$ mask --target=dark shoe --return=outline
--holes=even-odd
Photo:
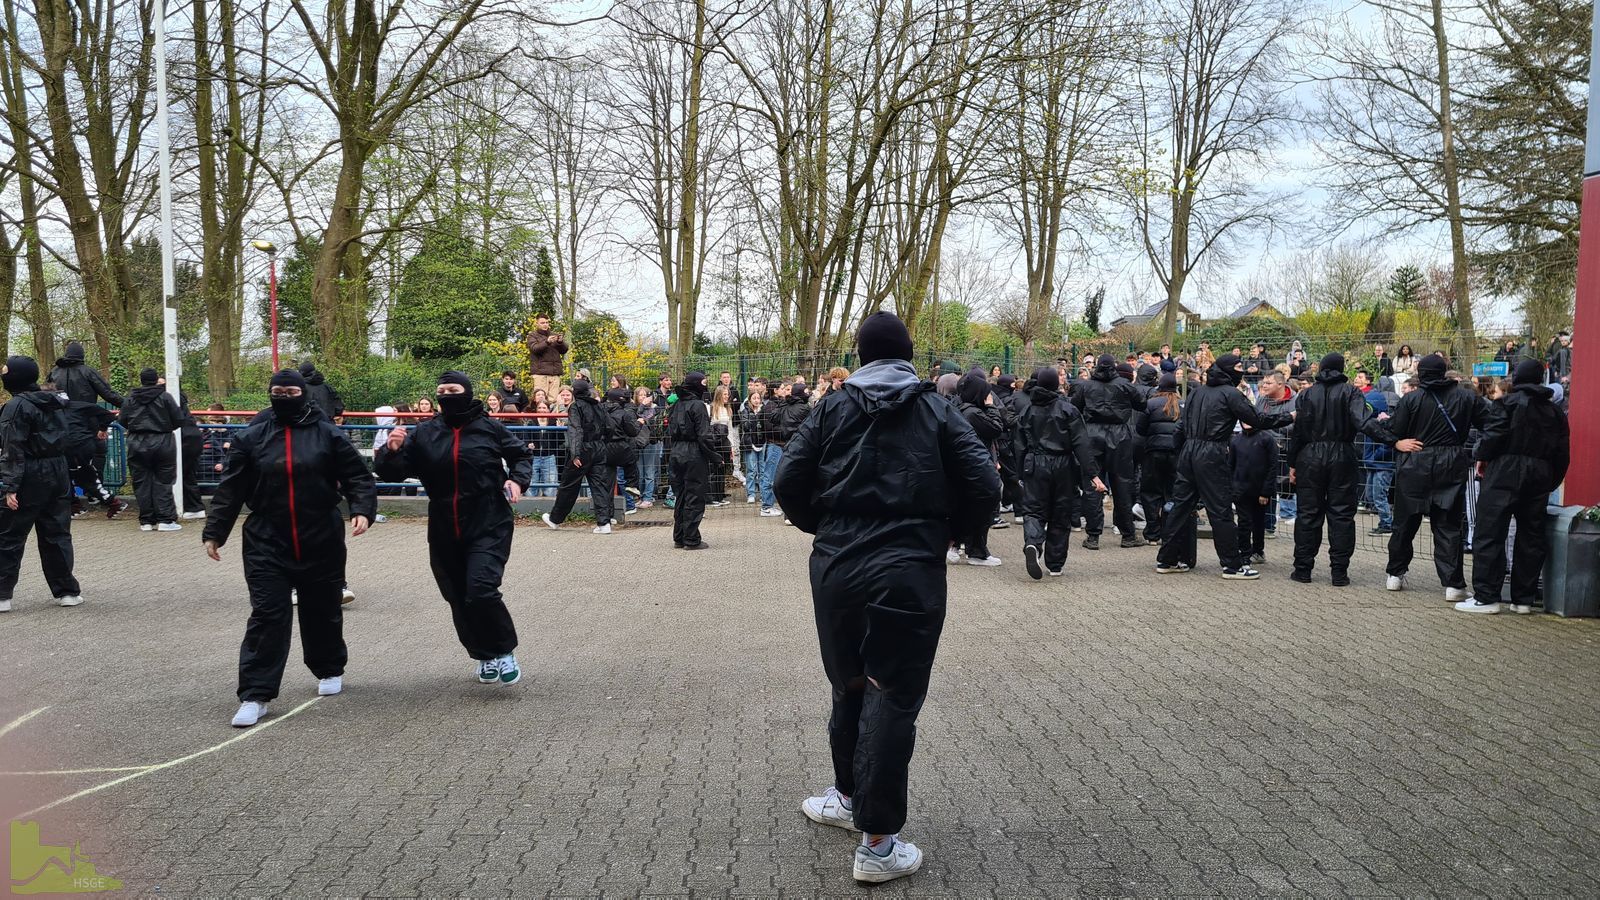
[[[1131,537],[1124,537],[1120,543],[1120,548],[1135,548],[1147,546],[1149,542],[1146,539],[1135,536]]]
[[[87,508],[82,500],[76,498],[72,501],[71,518],[76,519],[81,517],[87,513]]]
[[[1392,527],[1382,526],[1377,526],[1369,531],[1369,535],[1375,536],[1384,535],[1388,535],[1393,533]]]
[[[1332,585],[1338,587],[1348,586],[1352,583],[1347,573],[1341,572],[1336,572],[1332,574],[1331,581]]]
[[[1290,575],[1291,580],[1301,583],[1308,584],[1312,581],[1310,573],[1298,570],[1294,570]]]
[[[703,550],[710,549],[710,545],[702,541],[698,543],[685,545],[682,549],[689,550]]]
[[[1250,561],[1252,565],[1264,564],[1266,560],[1263,553],[1255,553],[1250,556]]]
[[[1091,550],[1096,550],[1100,549],[1099,542],[1099,537],[1095,535],[1090,535],[1085,538],[1081,545],[1084,549]]]
[[[107,519],[115,519],[128,506],[127,502],[115,497],[108,502],[107,509]]]
[[[675,542],[673,547],[680,550],[685,548],[685,544]]]
[[[1010,523],[1003,517],[996,517],[991,524],[991,529],[996,530],[1005,529],[1010,527]]]
[[[1258,580],[1261,574],[1249,566],[1246,565],[1235,568],[1224,568],[1221,577],[1228,580]]]
[[[1026,545],[1025,550],[1025,565],[1029,575],[1036,580],[1043,579],[1043,571],[1040,564],[1040,548],[1035,545]]]

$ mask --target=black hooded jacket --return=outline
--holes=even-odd
[[[1018,417],[1016,442],[1018,470],[1026,476],[1034,474],[1040,466],[1073,465],[1085,491],[1090,489],[1093,479],[1099,475],[1098,463],[1091,438],[1080,414],[1072,402],[1054,390],[1036,385],[1026,391],[1029,404]]]
[[[1183,411],[1182,421],[1186,447],[1193,447],[1200,443],[1226,445],[1230,443],[1236,422],[1243,422],[1254,428],[1267,429],[1282,427],[1293,421],[1291,415],[1257,413],[1249,400],[1237,389],[1237,379],[1214,365],[1208,370],[1205,384],[1193,383]]]
[[[709,409],[701,394],[687,393],[680,387],[677,402],[670,407],[667,416],[667,435],[671,454],[678,459],[693,459],[692,454],[698,452],[709,465],[718,465],[724,458],[718,449],[716,436],[712,432]]]
[[[48,378],[55,384],[57,390],[66,394],[69,401],[91,403],[103,399],[114,407],[122,407],[124,396],[112,390],[97,370],[86,365],[82,358],[65,356],[58,359]]]
[[[1146,402],[1145,413],[1139,424],[1138,433],[1145,438],[1145,448],[1147,452],[1175,452],[1181,449],[1184,439],[1181,403],[1175,414],[1169,415],[1167,411],[1167,398],[1176,394],[1157,392]]]
[[[1302,456],[1308,453],[1320,461],[1354,460],[1358,453],[1355,443],[1358,433],[1391,447],[1395,440],[1394,435],[1378,420],[1359,389],[1350,384],[1344,371],[1325,367],[1318,372],[1315,383],[1296,397],[1297,417],[1288,442],[1287,459],[1289,467],[1295,467]]]
[[[66,404],[58,394],[34,390],[14,395],[0,411],[0,495],[17,494],[19,506],[44,503],[70,494],[71,488],[65,455],[68,439]]]
[[[602,461],[606,453],[607,416],[594,396],[590,383],[580,379],[573,384],[573,401],[568,410],[566,438],[569,460],[578,460],[585,464]]]
[[[799,529],[817,536],[813,566],[834,565],[853,558],[892,568],[901,563],[940,565],[951,534],[963,534],[986,521],[1000,498],[1000,482],[991,456],[955,406],[937,395],[931,383],[920,380],[910,362],[889,358],[870,363],[855,371],[839,391],[829,393],[786,447],[775,480],[775,492],[783,512]]]
[[[130,391],[123,403],[119,416],[122,427],[131,435],[168,435],[182,424],[184,417],[183,411],[162,385],[140,386]]]
[[[763,407],[762,414],[769,442],[781,447],[794,437],[810,415],[811,409],[803,395],[793,394],[788,398],[772,398]]]
[[[511,480],[526,492],[532,473],[531,455],[524,441],[512,435],[501,422],[490,417],[481,401],[474,401],[464,412],[454,416],[442,413],[421,423],[409,433],[399,451],[390,451],[386,443],[375,452],[375,471],[384,481],[399,482],[409,477],[419,477],[429,496],[429,541],[465,541],[493,531],[514,517],[503,491],[504,481]]]
[[[339,504],[348,501],[351,516],[365,516],[370,522],[376,514],[375,480],[356,448],[317,406],[307,401],[301,414],[287,426],[269,411],[233,437],[222,477],[215,492],[201,539],[224,545],[246,503],[252,511],[243,528],[248,552],[266,559],[297,562],[323,556],[329,547],[343,544],[343,520]]]
[[[345,409],[342,399],[332,386],[326,383],[325,377],[321,371],[313,369],[310,373],[303,373],[307,384],[307,395],[322,411],[330,420],[344,416]]]
[[[1503,488],[1521,495],[1549,493],[1561,484],[1570,465],[1570,428],[1566,416],[1553,404],[1553,390],[1537,384],[1520,384],[1490,407],[1475,454],[1476,459],[1485,463],[1484,489]]]
[[[1424,446],[1420,451],[1397,454],[1396,489],[1399,494],[1419,500],[1431,494],[1453,502],[1455,491],[1465,484],[1470,473],[1468,439],[1471,430],[1483,428],[1491,405],[1474,392],[1443,376],[1419,379],[1420,388],[1404,396],[1391,415],[1387,426],[1397,439],[1418,439]]]
[[[1138,389],[1128,381],[1118,378],[1115,368],[1097,365],[1088,380],[1075,382],[1071,395],[1072,401],[1082,414],[1085,422],[1096,427],[1111,426],[1125,437],[1124,431],[1132,420],[1134,411],[1143,407],[1143,399]]]

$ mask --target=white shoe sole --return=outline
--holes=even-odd
[[[1039,580],[1043,578],[1043,571],[1041,567],[1039,559],[1040,553],[1038,548],[1032,544],[1025,546],[1025,566],[1030,577],[1035,580]]]
[[[803,813],[810,821],[822,825],[839,828],[856,833],[860,833],[860,829],[854,825],[853,821],[849,822],[843,822],[813,813],[803,802],[801,807]]]
[[[856,881],[866,883],[883,883],[909,876],[919,871],[925,859],[924,855],[919,852],[916,862],[907,869],[884,872],[864,872],[853,867],[853,877]]]
[[[342,682],[332,686],[325,686],[319,682],[317,693],[320,696],[331,696],[336,695],[342,692]]]

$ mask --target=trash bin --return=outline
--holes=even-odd
[[[1587,508],[1579,506],[1557,507],[1548,507],[1550,549],[1543,574],[1545,611],[1566,617],[1600,617],[1600,524],[1581,517]]]

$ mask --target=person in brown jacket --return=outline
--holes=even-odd
[[[535,330],[527,336],[526,343],[529,351],[532,386],[535,391],[543,389],[548,397],[554,397],[559,390],[564,367],[562,358],[568,351],[568,346],[561,334],[553,334],[549,316],[541,314],[537,317]]]

